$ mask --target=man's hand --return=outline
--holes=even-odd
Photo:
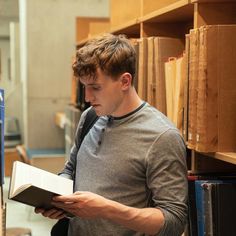
[[[82,192],[75,192],[74,194],[65,196],[55,196],[53,199],[52,204],[56,207],[62,209],[66,212],[70,213],[78,217],[85,218],[98,218],[103,216],[103,212],[105,209],[108,200],[101,196],[90,192],[84,192],[80,191]]]
[[[58,210],[60,209],[53,208],[49,210],[46,210],[42,208],[35,208],[35,213],[40,214],[41,214],[45,217],[47,217],[51,219],[61,219],[65,217],[66,215],[64,211],[62,210]]]
[[[95,218],[101,218],[111,220],[114,222],[136,231],[145,233],[149,235],[156,235],[164,223],[164,216],[162,212],[158,209],[154,208],[145,208],[141,209],[130,207],[114,201],[105,198],[99,195],[89,192],[78,191],[70,195],[62,196],[57,196],[53,197],[52,204],[56,207],[53,209],[46,211],[40,208],[36,208],[35,212],[40,213],[44,216],[54,219],[60,219],[66,216],[67,213],[71,214],[78,217],[90,219]],[[62,209],[60,212],[57,208]]]
[[[140,209],[127,206],[103,197],[99,195],[89,192],[78,191],[71,195],[63,196],[54,196],[52,204],[57,208],[59,208],[78,217],[90,219],[95,218],[100,218],[107,219],[131,229],[151,235],[155,235],[160,229],[164,223],[164,218],[163,214],[159,209],[151,208],[146,208]]]

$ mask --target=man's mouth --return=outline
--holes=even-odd
[[[92,104],[93,107],[97,107],[101,105],[98,104]]]

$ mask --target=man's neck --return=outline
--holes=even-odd
[[[125,95],[123,100],[121,104],[120,105],[119,110],[110,115],[114,116],[112,117],[119,117],[124,116],[129,113],[137,109],[143,102],[138,95],[134,87],[132,87]]]

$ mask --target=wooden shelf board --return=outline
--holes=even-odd
[[[218,152],[214,153],[203,153],[210,157],[220,160],[224,161],[229,163],[236,164],[236,153],[234,152]]]
[[[76,43],[76,48],[79,48],[83,46],[89,39],[87,38],[82,40],[81,40]]]
[[[124,33],[125,34],[132,35],[136,34],[139,35],[140,33],[140,24],[139,19],[136,19],[132,20],[126,23],[116,27],[111,28],[111,31],[110,32],[114,34]]]
[[[235,2],[235,0],[190,0],[191,3],[222,3],[231,2]]]
[[[128,36],[128,37],[137,35],[139,38],[140,32],[140,24],[138,20],[139,19],[135,19],[135,20],[130,21],[125,24],[123,24],[117,27],[112,28],[109,32],[115,34],[127,34]],[[102,34],[101,32],[101,34],[93,35],[90,37],[85,38],[76,43],[76,47],[78,48],[84,45],[88,40],[92,38],[96,38],[98,36]]]
[[[140,21],[145,23],[146,22],[176,22],[189,20],[193,19],[194,5],[189,3],[189,1],[187,0],[181,0],[177,2],[169,5],[165,7],[152,12],[140,18]]]
[[[86,38],[82,39],[76,43],[76,48],[78,48],[82,46],[85,46],[83,45],[89,41],[87,40],[91,40],[90,39],[98,37],[100,35],[105,34],[105,32],[101,32],[100,34],[92,35]]]

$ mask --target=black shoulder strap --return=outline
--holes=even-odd
[[[92,108],[91,108],[86,115],[85,119],[81,132],[80,137],[77,132],[76,134],[75,141],[76,148],[77,147],[79,151],[79,149],[84,139],[84,138],[89,131],[93,126],[97,120],[98,118],[94,109]],[[75,167],[73,171],[73,179],[75,179],[76,169],[77,164],[77,159],[75,159]]]
[[[81,143],[82,143],[84,138],[89,131],[93,126],[97,120],[98,118],[98,116],[97,116],[95,111],[92,107],[88,112],[85,119],[81,132],[80,137],[77,137],[75,138],[80,140],[77,140],[76,144],[78,148],[80,147]]]

